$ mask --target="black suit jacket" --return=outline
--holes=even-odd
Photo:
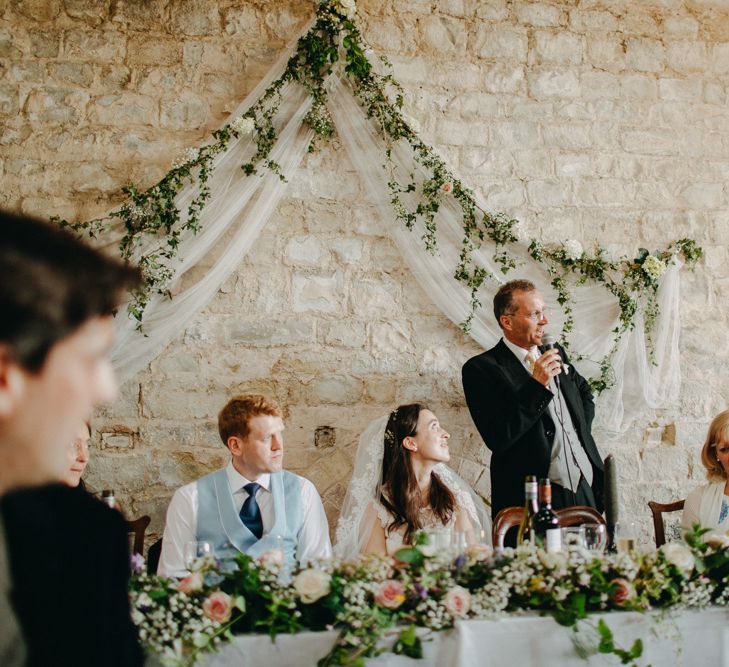
[[[547,477],[556,427],[549,414],[548,406],[553,397],[552,392],[534,380],[502,339],[495,347],[468,360],[463,366],[462,375],[465,398],[474,422],[485,443],[493,453],[490,466],[492,490],[492,513],[494,517],[504,507],[524,504],[524,480],[527,475],[535,475],[539,478]],[[592,487],[600,512],[602,508],[604,466],[590,431],[594,413],[594,405],[589,384],[571,365],[568,374],[559,374],[560,387],[567,405],[576,431],[593,467],[593,480]],[[564,363],[568,362],[564,350],[559,350]]]
[[[12,586],[11,597],[27,644],[29,665],[41,667],[64,666],[134,667],[143,663],[143,654],[138,644],[136,630],[130,618],[128,595],[129,551],[126,525],[120,513],[109,508],[83,490],[56,485],[11,493],[3,497],[0,507],[5,525]]]

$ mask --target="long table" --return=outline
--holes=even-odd
[[[453,630],[423,635],[425,659],[417,660],[386,653],[367,661],[369,667],[526,667],[531,665],[563,667],[584,667],[588,665],[618,665],[616,656],[595,655],[586,662],[578,656],[573,643],[573,630],[558,625],[551,617],[542,617],[530,613],[522,616],[510,616],[496,620],[474,620],[457,622]],[[602,617],[614,633],[616,644],[628,649],[637,637],[644,642],[643,656],[637,664],[658,667],[678,665],[709,667],[729,667],[729,610],[722,608],[710,608],[705,610],[673,612],[669,615],[657,612],[643,614],[632,612],[596,614],[589,618],[593,626]],[[238,636],[217,653],[204,656],[198,664],[208,667],[246,666],[257,667],[315,667],[318,660],[330,650],[337,635],[333,632],[305,632],[294,635],[278,636],[274,644],[267,636],[253,635]],[[589,636],[590,630],[584,626],[577,638]]]

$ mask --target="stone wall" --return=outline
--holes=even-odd
[[[376,51],[389,56],[404,87],[408,114],[422,127],[422,135],[489,204],[520,219],[527,233],[545,240],[573,237],[633,251],[639,246],[658,247],[675,238],[693,236],[705,247],[706,257],[695,274],[683,273],[681,340],[684,382],[680,404],[660,412],[655,422],[638,424],[620,439],[597,438],[603,454],[617,454],[627,513],[648,528],[646,500],[679,498],[703,477],[697,455],[709,418],[729,404],[729,315],[723,298],[729,286],[726,178],[729,174],[729,3],[723,0],[505,2],[497,0],[359,0],[363,32]],[[230,394],[261,390],[286,405],[287,466],[313,479],[333,523],[348,480],[358,433],[370,419],[412,399],[427,399],[452,434],[453,465],[483,493],[488,494],[488,451],[474,432],[461,395],[460,365],[479,349],[438,312],[407,271],[386,232],[390,221],[379,219],[336,140],[292,176],[288,195],[248,256],[207,309],[147,370],[123,387],[119,402],[99,414],[88,479],[92,487],[114,487],[131,515],[152,514],[152,535],[160,534],[167,501],[175,488],[224,463],[226,454],[216,435],[215,415]],[[24,212],[90,218],[121,202],[120,188],[131,181],[147,187],[163,174],[183,148],[201,143],[253,86],[313,13],[313,2],[277,0],[157,0],[0,0],[0,205]]]

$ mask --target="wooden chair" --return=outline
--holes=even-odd
[[[514,506],[501,509],[493,522],[492,535],[494,547],[503,547],[507,532],[514,527],[518,527],[522,520],[524,508],[520,506]],[[605,524],[605,520],[602,515],[593,508],[588,506],[573,506],[554,511],[559,516],[561,526],[573,526],[588,523],[598,523]]]
[[[147,574],[156,574],[161,556],[162,538],[160,538],[149,547],[147,558]]]
[[[146,530],[151,520],[150,516],[144,515],[134,520],[126,520],[128,534],[133,532],[134,536],[133,553],[143,555],[144,547],[144,541]]]
[[[683,499],[669,503],[659,503],[655,501],[649,501],[648,505],[651,511],[653,520],[655,536],[655,544],[657,548],[666,543],[665,534],[665,527],[662,514],[682,510],[686,501]]]

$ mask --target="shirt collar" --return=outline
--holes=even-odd
[[[254,481],[267,491],[270,491],[270,473],[264,473],[254,480],[249,480],[238,472],[233,465],[231,461],[226,467],[226,472],[230,486],[234,493],[242,489],[246,485],[251,482]]]
[[[512,352],[523,365],[526,358],[530,351],[534,352],[538,356],[536,357],[540,356],[538,349],[535,345],[529,350],[521,347],[509,341],[506,337],[502,337],[502,339],[505,344]]]

